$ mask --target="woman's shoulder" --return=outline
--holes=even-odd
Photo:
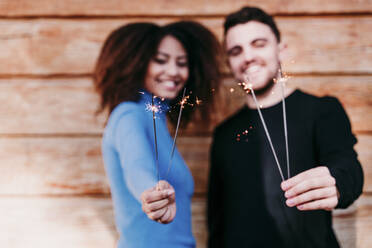
[[[121,103],[114,108],[110,115],[105,129],[111,129],[115,130],[117,126],[123,127],[130,128],[130,129],[139,127],[145,123],[146,113],[146,107],[143,103],[137,102],[127,101]],[[118,125],[121,123],[126,125]]]

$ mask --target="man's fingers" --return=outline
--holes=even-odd
[[[336,187],[332,186],[331,187],[321,188],[309,191],[292,198],[289,198],[286,202],[286,204],[290,207],[301,205],[305,203],[317,200],[324,199],[336,196],[337,198],[337,192]]]
[[[325,176],[330,175],[329,169],[327,167],[323,166],[318,166],[320,167],[313,168],[305,171],[281,183],[281,189],[285,191],[304,181],[309,179],[310,178],[322,177]]]
[[[318,177],[314,177],[300,182],[296,185],[285,192],[285,197],[288,198],[295,197],[293,196],[299,195],[311,190],[319,188],[334,186],[336,182],[335,183],[335,179],[332,176],[328,175],[329,176]]]
[[[337,196],[329,198],[328,198],[315,201],[306,203],[301,205],[298,205],[297,208],[302,211],[309,210],[315,210],[322,209],[330,211],[336,207],[338,202]]]

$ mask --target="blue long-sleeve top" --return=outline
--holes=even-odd
[[[155,186],[158,180],[156,167],[153,122],[153,113],[145,107],[151,106],[151,94],[142,91],[140,100],[136,102],[127,101],[120,104],[112,111],[104,131],[102,149],[105,170],[109,180],[115,215],[116,226],[120,236],[118,243],[118,248],[148,248],[152,247],[171,248],[185,248],[195,247],[195,240],[192,234],[191,221],[191,199],[194,189],[194,182],[190,171],[177,149],[175,150],[171,169],[166,180],[174,187],[176,194],[176,204],[177,210],[175,219],[169,224],[161,224],[149,219],[142,210],[140,196],[143,191]],[[161,109],[156,115],[156,120],[159,166],[159,174],[161,179],[165,179],[168,167],[173,140],[168,130],[166,119],[167,103],[156,98],[154,103]]]

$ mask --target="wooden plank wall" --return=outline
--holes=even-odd
[[[118,0],[95,0],[85,1],[63,0],[0,0],[0,203],[0,247],[114,247],[117,237],[115,230],[108,185],[102,165],[100,146],[104,117],[93,115],[99,101],[93,90],[90,74],[102,43],[111,30],[125,23],[140,21],[153,21],[160,24],[182,19],[194,19],[208,26],[221,40],[223,16],[243,6],[247,2],[242,0],[188,0],[144,0],[140,1]],[[363,196],[348,210],[336,211],[334,225],[338,236],[344,247],[368,248],[372,245],[372,122],[372,33],[372,0],[287,0],[252,0],[249,4],[260,6],[276,16],[285,41],[289,44],[289,58],[283,69],[292,75],[289,84],[318,95],[334,95],[340,99],[351,118],[353,131],[360,140],[356,147],[365,170],[365,183]],[[196,192],[193,204],[193,219],[194,231],[199,247],[205,247],[206,234],[205,225],[205,197],[208,168],[208,153],[213,126],[201,130],[192,125],[180,135],[178,146],[192,170],[196,184]],[[231,74],[227,71],[218,99],[218,109],[215,114],[215,124],[238,109],[244,99],[244,95],[239,93]]]

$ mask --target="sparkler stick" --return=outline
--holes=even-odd
[[[282,71],[281,64],[279,64],[279,80],[281,85],[282,93],[282,97],[283,115],[283,119],[285,138],[286,152],[286,156],[287,170],[288,180],[290,177],[290,173],[289,158],[288,139],[287,125],[286,110],[285,98],[284,89],[284,80]]]
[[[169,162],[168,168],[167,171],[165,179],[166,177],[167,179],[170,170],[171,168],[174,152],[176,144],[177,136],[180,122],[183,108],[186,101],[185,97],[186,89],[185,87],[184,89],[181,102],[180,103],[180,108],[177,122],[175,134],[173,141],[173,143],[170,157]]]
[[[156,122],[155,118],[156,118],[155,114],[156,108],[154,104],[154,99],[155,97],[152,93],[152,104],[153,122],[154,135],[155,151],[155,157],[157,173],[158,181],[160,181],[159,167],[158,156],[157,138],[156,126]]]
[[[251,83],[247,83],[249,84],[245,84],[244,87],[249,89],[251,93],[256,106],[259,114],[259,116],[263,125],[265,133],[270,145],[275,160],[281,177],[283,182],[285,180],[283,174],[277,157],[276,152],[272,143],[272,141],[266,125],[265,121],[261,112],[260,107],[257,100],[254,92],[253,87]],[[249,82],[249,77],[247,81]]]

